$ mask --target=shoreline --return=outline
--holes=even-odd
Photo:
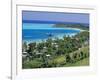
[[[60,28],[46,28],[48,29],[44,28],[36,28],[39,30],[43,30],[41,29],[46,30],[44,29],[48,30],[52,30],[59,29],[57,30],[61,29],[66,30],[66,29],[73,30],[85,31],[87,31],[82,29],[76,28],[69,28],[71,27],[67,28],[63,27],[65,28],[58,27]],[[33,30],[35,30],[34,28]],[[27,30],[28,30],[28,29],[27,28]],[[31,28],[31,30],[32,30],[32,29]]]
[[[70,36],[71,37],[76,35],[78,33],[70,33],[72,34],[68,33],[67,34],[63,34],[57,35],[53,37],[52,36],[52,40],[55,40],[55,38],[63,39],[63,36],[67,36],[66,37]],[[34,42],[39,43],[43,42],[44,41],[45,42],[48,38],[44,39],[34,39],[26,40],[22,40],[22,42],[27,42],[27,44]]]
[[[76,28],[63,28],[66,29],[71,29],[83,31],[87,31],[82,29]]]
[[[60,34],[53,37],[52,36],[53,41],[56,37],[60,39],[63,39],[63,36],[66,35],[66,37],[70,36],[71,37],[76,35],[78,33],[67,33],[65,34]],[[39,43],[40,43],[44,41],[45,42],[48,38],[44,39],[34,39],[26,40],[22,40],[22,42],[27,42],[27,44],[34,42]],[[73,30],[80,30],[78,31],[82,32],[87,30],[83,30],[78,28],[57,28],[60,29],[73,29],[71,30],[75,29]]]

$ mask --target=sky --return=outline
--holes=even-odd
[[[78,23],[89,24],[89,14],[87,13],[66,13],[58,12],[60,13],[56,12],[46,12],[40,11],[42,12],[38,11],[22,11],[22,20],[24,24],[23,25],[23,29],[27,29],[40,28],[46,28],[47,25],[50,29],[50,25],[47,24],[65,23],[71,23],[69,22],[74,23]],[[31,24],[28,24],[29,23]],[[43,24],[40,24],[41,23]]]
[[[50,23],[55,22],[60,22],[64,23],[69,22],[80,23],[84,23],[89,24],[89,14],[87,13],[63,13],[59,12],[61,13],[53,12],[46,12],[32,11],[23,11],[22,14],[22,18],[23,22],[52,22]]]

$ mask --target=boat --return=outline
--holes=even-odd
[[[50,37],[54,36],[53,35],[53,33],[45,33]]]

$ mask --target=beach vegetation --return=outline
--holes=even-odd
[[[50,37],[46,40],[38,43],[36,42],[32,42],[28,44],[29,43],[23,42],[22,50],[23,48],[22,52],[23,54],[21,55],[24,55],[24,50],[27,53],[25,57],[23,58],[22,59],[23,62],[22,67],[25,68],[45,68],[56,67],[60,67],[77,66],[88,66],[89,64],[89,31],[85,30],[87,31],[83,31],[79,33],[74,36],[68,36],[64,35],[62,39],[61,39],[57,37],[54,38],[56,39],[52,39],[52,37]]]

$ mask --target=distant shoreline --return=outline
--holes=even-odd
[[[85,30],[89,30],[89,25],[79,24],[56,24],[52,27],[57,28],[68,28],[73,29],[76,28],[74,29]]]
[[[43,42],[44,41],[45,42],[48,38],[44,39],[34,39],[26,40],[22,40],[23,42],[27,42],[27,44],[34,42],[39,43]],[[63,37],[64,35],[69,36],[71,37],[76,35],[78,33],[73,33],[69,34],[71,33],[65,33],[67,34],[63,34],[57,35],[53,37],[50,37],[54,40],[57,36],[57,38],[62,39],[63,39]]]
[[[87,31],[87,30],[79,28],[67,27],[63,27],[63,29],[71,29],[83,31]],[[58,28],[60,28],[59,26]],[[56,28],[57,28],[57,27],[56,26]]]

